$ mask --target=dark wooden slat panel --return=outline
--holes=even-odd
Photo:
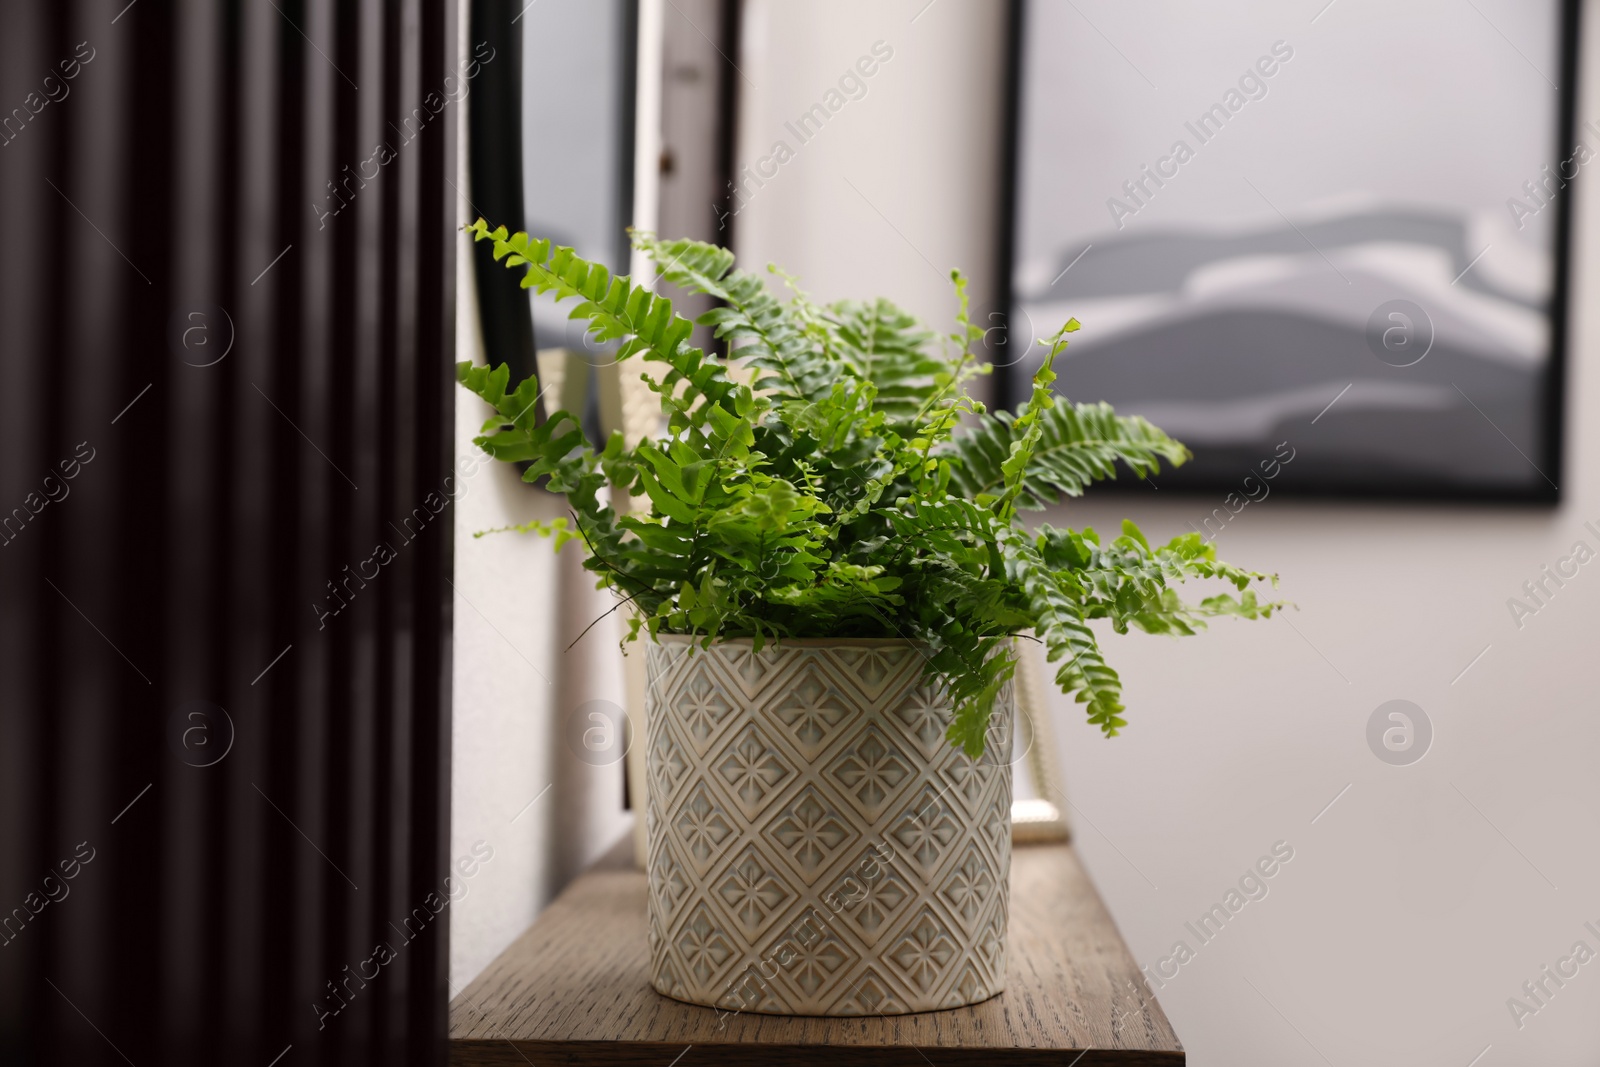
[[[40,756],[61,748],[57,690],[48,685],[44,659],[63,606],[45,601],[54,595],[40,577],[60,553],[58,543],[46,535],[43,519],[29,520],[24,498],[51,463],[51,425],[60,406],[48,393],[48,368],[63,344],[51,326],[60,320],[40,291],[39,277],[64,277],[64,252],[46,246],[46,237],[65,207],[45,180],[63,149],[60,123],[32,120],[17,133],[1,131],[0,165],[0,248],[17,247],[40,253],[29,257],[0,254],[0,434],[0,662],[6,693],[0,712],[8,743],[0,746],[0,847],[9,861],[0,864],[0,935],[9,939],[0,953],[0,1062],[26,1062],[34,1046],[30,1022],[49,1018],[59,1007],[45,1001],[49,988],[30,978],[50,955],[49,928],[35,922],[18,929],[7,922],[50,862],[58,840],[54,818],[35,807],[31,799],[57,790],[56,760]],[[7,12],[0,41],[0,108],[6,118],[32,88],[40,57],[53,54],[66,31],[61,13],[38,4]],[[14,714],[10,708],[31,708],[33,715]],[[20,527],[13,509],[24,508]]]
[[[63,896],[0,938],[0,1063],[231,1063],[308,1063],[430,1064],[444,1059],[447,924],[434,923],[374,979],[341,987],[349,1004],[319,1020],[317,1011],[399,917],[447,874],[450,521],[433,523],[327,627],[312,608],[412,505],[450,473],[453,414],[454,204],[444,180],[456,157],[454,102],[326,227],[314,209],[345,164],[356,165],[456,62],[455,0],[224,0],[20,0],[0,6],[0,110],[18,104],[82,42],[95,51],[67,95],[36,114],[0,154],[0,519],[85,439],[96,458],[0,555],[0,919],[82,840],[96,850]],[[207,726],[223,755],[209,764],[182,741],[184,704],[200,699],[223,710]],[[180,338],[193,310],[227,356],[207,367]]]

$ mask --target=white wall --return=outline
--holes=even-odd
[[[1519,1030],[1505,1002],[1580,939],[1600,951],[1600,895],[1597,684],[1600,680],[1600,564],[1588,566],[1519,631],[1505,602],[1580,538],[1600,549],[1584,520],[1600,521],[1600,473],[1594,464],[1600,383],[1589,371],[1597,339],[1587,305],[1600,226],[1579,195],[1564,504],[1555,510],[1296,503],[1273,496],[1244,510],[1218,539],[1225,559],[1283,575],[1282,593],[1300,608],[1271,623],[1229,623],[1186,641],[1107,635],[1108,654],[1126,680],[1129,729],[1105,742],[1064,699],[1056,709],[1079,849],[1138,960],[1153,966],[1181,938],[1198,952],[1158,994],[1197,1065],[1468,1063],[1490,1046],[1479,1064],[1593,1064],[1600,1055],[1600,961],[1586,966]],[[752,197],[738,220],[738,250],[746,262],[780,261],[823,298],[883,294],[947,323],[949,305],[935,272],[960,263],[991,286],[1001,7],[987,0],[828,0],[801,5],[754,0],[741,65],[748,83],[739,159],[750,163],[877,38],[896,49],[862,100],[852,102]],[[1154,535],[1176,535],[1222,502],[1158,500],[1155,493],[1063,507],[1048,521],[1113,529],[1126,512]],[[1435,725],[1432,751],[1410,767],[1386,766],[1367,749],[1365,724],[1377,705],[1397,697],[1420,704]],[[1183,928],[1219,900],[1252,862],[1281,840],[1295,855],[1210,945]],[[1348,0],[1346,17],[1381,21],[1380,7]],[[1592,78],[1581,94],[1580,119],[1600,115]],[[1592,32],[1585,53],[1600,60]]]
[[[764,159],[778,159],[778,141],[793,152],[769,181],[750,183],[732,228],[745,265],[759,269],[775,259],[820,300],[883,294],[930,322],[950,325],[956,307],[948,272],[957,266],[971,275],[974,319],[995,310],[993,208],[998,197],[999,99],[989,90],[1000,81],[1003,48],[997,4],[938,0],[910,22],[929,0],[901,3],[828,1],[801,5],[752,0],[746,3],[741,52],[740,110],[735,169],[748,166],[757,179]],[[847,103],[818,130],[804,126],[804,142],[791,128],[864,58],[869,59],[864,95]]]
[[[493,857],[465,882],[466,896],[451,905],[451,983],[456,993],[527,928],[558,891],[626,832],[631,822],[622,809],[622,764],[597,767],[580,762],[568,747],[570,716],[591,700],[622,704],[618,631],[611,618],[597,625],[569,652],[567,646],[612,605],[581,567],[575,545],[555,557],[548,539],[513,532],[475,538],[473,533],[565,514],[559,498],[521,482],[515,468],[487,460],[470,442],[486,415],[485,405],[462,389],[457,401],[457,466],[464,472],[479,463],[455,504],[452,858],[466,857],[480,840],[493,849]],[[471,286],[465,286],[458,309],[462,324],[458,348],[468,355],[482,351],[470,313]]]
[[[631,821],[622,810],[622,765],[590,766],[575,757],[567,746],[571,715],[592,699],[623,703],[615,617],[596,626],[570,651],[565,651],[587,624],[612,606],[581,567],[575,545],[556,558],[547,539],[512,532],[474,538],[475,532],[565,515],[561,499],[522,482],[513,466],[491,462],[470,443],[489,409],[463,389],[457,393],[456,462],[461,490],[455,501],[452,858],[468,858],[481,840],[494,854],[463,881],[466,894],[450,906],[450,982],[454,996],[535,920],[538,913],[563,886],[627,831]],[[485,361],[473,290],[470,241],[463,233],[458,248],[457,358]],[[455,185],[468,189],[463,149]],[[463,223],[475,217],[463,198],[457,212]],[[463,25],[463,55],[469,45]]]

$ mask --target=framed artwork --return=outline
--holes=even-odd
[[[1600,152],[1600,122],[1575,125],[1578,0],[1410,0],[1402,4],[1220,0],[1200,6],[1095,0],[1014,0],[1008,247],[1010,365],[1000,371],[1003,397],[1024,398],[1040,349],[1031,343],[1075,315],[1084,325],[1057,366],[1059,391],[1075,400],[1109,400],[1123,413],[1142,414],[1190,446],[1195,460],[1155,480],[1160,490],[1552,502],[1559,496],[1570,183]]]

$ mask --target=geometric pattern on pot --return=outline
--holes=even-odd
[[[895,640],[790,640],[755,651],[748,640],[725,641],[702,650],[686,637],[663,635],[646,648],[648,898],[652,985],[667,997],[726,1010],[799,1015],[893,1014],[963,1006],[1003,991],[1010,860],[1011,767],[1005,748],[1015,711],[1010,685],[999,694],[989,750],[976,762],[950,746],[943,733],[951,712],[946,698],[922,683],[923,652],[911,642]]]

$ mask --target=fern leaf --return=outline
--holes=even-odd
[[[711,296],[724,304],[700,317],[699,322],[712,326],[717,337],[727,340],[730,352],[748,361],[749,365],[767,373],[756,380],[755,389],[770,392],[775,398],[816,401],[827,395],[847,367],[829,356],[825,348],[811,343],[780,301],[769,292],[758,276],[734,267],[733,253],[703,243],[684,239],[664,242],[648,234],[634,233],[634,243],[652,258],[664,279],[686,289]]]
[[[468,228],[476,240],[492,240],[494,258],[510,268],[525,267],[523,287],[556,294],[557,299],[574,298],[580,300],[569,316],[586,320],[596,341],[626,340],[617,353],[620,360],[642,352],[645,358],[668,365],[667,386],[686,381],[703,404],[718,407],[740,419],[748,419],[754,407],[746,387],[730,380],[721,364],[686,342],[693,324],[673,312],[671,301],[633,283],[626,277],[612,277],[603,265],[586,261],[566,247],[552,247],[550,240],[531,238],[525,233],[508,234],[504,226],[491,231],[482,218]],[[692,412],[681,413],[685,422]]]
[[[926,350],[933,337],[914,317],[882,298],[872,302],[843,301],[828,306],[824,314],[834,328],[838,351],[862,378],[876,385],[875,407],[894,423],[905,424],[915,418],[937,375],[947,370],[946,364]]]
[[[1191,457],[1187,449],[1139,416],[1118,416],[1108,403],[1070,404],[1062,399],[1040,414],[1038,439],[1032,450],[1017,498],[1018,506],[1035,510],[1049,506],[1062,496],[1078,497],[1090,483],[1115,476],[1118,462],[1143,479],[1158,473],[1163,459],[1176,468]],[[971,499],[1001,491],[1006,483],[1005,462],[1018,435],[1018,421],[1028,413],[1025,408],[1022,417],[1004,411],[980,416],[977,426],[953,439],[944,451],[953,461],[952,488]]]

